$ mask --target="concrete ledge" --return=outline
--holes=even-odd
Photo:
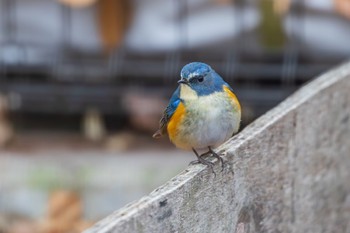
[[[85,232],[89,233],[96,232],[102,233],[123,232],[157,233],[172,232],[302,232],[350,232],[350,67],[350,63],[329,72],[310,83],[276,107],[247,127],[238,135],[219,148],[226,161],[224,172],[220,172],[220,166],[216,166],[216,178],[207,167],[201,165],[191,166],[161,187],[139,200],[115,212]]]

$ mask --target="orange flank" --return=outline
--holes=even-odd
[[[236,110],[237,108],[240,112],[241,111],[241,107],[239,102],[235,94],[231,91],[229,87],[225,86],[223,88],[226,93],[231,97],[234,103]]]
[[[185,113],[185,107],[183,103],[181,102],[180,102],[168,123],[167,128],[168,134],[171,141],[175,141],[174,140],[176,137],[178,127],[179,123],[180,125],[183,117],[184,117]]]

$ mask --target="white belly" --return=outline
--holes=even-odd
[[[223,93],[215,93],[211,95],[197,98],[199,99],[189,100],[185,102],[186,110],[186,114],[181,125],[178,130],[178,137],[181,143],[181,148],[186,149],[194,148],[197,149],[204,149],[210,146],[214,148],[220,145],[229,139],[232,135],[238,131],[241,118],[241,114],[239,110],[234,108],[232,101],[228,97],[226,93],[222,92]]]

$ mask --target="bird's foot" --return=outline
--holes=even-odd
[[[198,159],[200,156],[203,160],[204,160],[203,156],[204,157],[211,154],[211,153],[212,152],[208,151],[202,154],[197,156],[197,153],[195,153]],[[188,164],[190,165],[201,164],[199,163],[205,164],[201,162],[200,161],[199,159],[196,160],[192,161]],[[210,162],[210,163],[214,165],[214,163]],[[209,162],[208,160],[207,162]]]
[[[197,160],[190,162],[189,165],[202,164],[207,165],[211,170],[214,174],[216,177],[216,174],[213,168],[214,167],[214,163],[206,160],[207,159],[202,158],[202,156],[204,156],[212,152],[206,152],[200,155],[198,155],[197,150],[196,152],[193,148],[193,151],[196,155],[197,156]]]
[[[207,147],[209,148],[209,151],[205,153],[210,153],[216,158],[220,161],[221,165],[221,169],[222,167],[221,171],[225,170],[224,169],[224,161],[222,157],[220,155],[213,151],[211,147]]]
[[[210,166],[214,166],[214,163],[206,160],[203,158],[201,158],[190,162],[189,165],[203,164],[206,165]]]
[[[211,155],[219,160],[221,164],[221,171],[225,170],[224,169],[224,161],[222,157],[220,155],[213,151],[211,147],[207,147],[210,149],[208,151],[202,154],[197,156],[198,159],[198,160],[193,161],[188,165],[193,165],[201,163],[210,166],[214,166],[214,163],[208,161],[203,158],[204,157],[211,154]],[[207,164],[210,163],[210,165]],[[195,154],[197,155],[197,153]]]

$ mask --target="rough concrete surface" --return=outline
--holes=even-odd
[[[215,170],[217,175],[212,174],[206,166],[200,165],[191,166],[161,187],[136,202],[132,203],[108,216],[86,232],[113,233],[143,232],[152,233],[177,232],[181,233],[196,232],[235,232],[239,233],[256,232],[350,232],[350,63],[331,71],[310,83],[276,107],[247,127],[240,133],[219,148],[226,162],[224,169],[221,173],[217,160]]]

